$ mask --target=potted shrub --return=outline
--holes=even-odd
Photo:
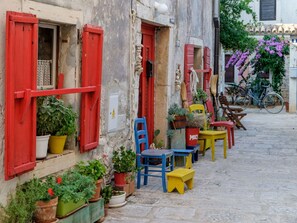
[[[35,223],[52,223],[57,222],[56,215],[57,200],[56,191],[56,185],[54,178],[48,177],[43,180],[35,178],[27,182],[22,185],[17,186],[15,194],[11,195],[8,203],[6,207],[1,207],[3,213],[0,218],[0,222],[12,222],[25,223],[32,222],[33,218]]]
[[[125,186],[126,183],[130,183],[134,178],[134,174],[136,170],[136,154],[135,152],[131,150],[127,150],[124,146],[120,146],[120,150],[114,150],[113,152],[112,163],[113,161],[114,174],[115,186],[119,186],[121,187]]]
[[[167,120],[169,121],[172,129],[176,129],[185,128],[187,123],[187,119],[192,119],[193,115],[186,109],[181,107],[175,103],[169,107],[168,112]]]
[[[94,196],[88,201],[97,201],[100,199],[100,195],[101,185],[103,181],[103,178],[106,172],[106,168],[104,164],[99,160],[98,159],[94,159],[86,162],[82,161],[78,163],[77,164],[75,167],[80,174],[91,177],[96,185],[95,193]]]
[[[81,207],[94,195],[95,187],[94,181],[91,177],[82,175],[77,170],[71,170],[66,172],[61,176],[56,179],[58,184],[57,191],[58,200],[57,213],[57,217],[61,218],[73,212]]]
[[[201,88],[197,88],[196,94],[195,94],[193,98],[194,104],[204,104],[208,98],[208,96],[206,92]]]
[[[104,200],[104,213],[106,217],[108,214],[109,203],[112,196],[112,193],[113,189],[111,185],[106,185],[101,191],[101,195]]]
[[[109,202],[109,207],[120,207],[126,204],[127,203],[126,200],[126,193],[127,192],[123,191],[112,190],[112,195]]]
[[[48,107],[50,111],[50,115],[47,121],[51,125],[50,132],[51,135],[49,141],[49,149],[51,153],[59,154],[63,152],[63,151],[67,136],[74,134],[76,132],[77,124],[76,125],[77,114],[73,111],[71,107],[65,105],[63,101],[53,96],[48,96],[43,99],[44,106]]]
[[[36,137],[36,157],[37,159],[41,159],[46,158],[47,154],[48,147],[48,143],[50,135],[49,133],[52,131],[53,124],[49,121],[51,118],[51,111],[52,111],[51,107],[44,103],[46,97],[38,97],[37,100],[37,109],[36,122],[37,126],[36,131],[37,136]]]

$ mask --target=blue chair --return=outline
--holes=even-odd
[[[147,126],[145,117],[143,118],[136,118],[134,124],[134,131],[136,147],[137,161],[137,166],[138,170],[137,175],[137,188],[140,189],[141,180],[141,176],[144,176],[144,185],[147,185],[148,177],[161,177],[162,181],[163,191],[167,193],[166,180],[166,172],[172,171],[173,169],[174,158],[173,151],[166,149],[149,149],[148,138]],[[161,165],[156,165],[152,164],[152,159],[156,160],[156,159],[161,161]],[[166,163],[168,157],[169,162],[167,165]]]

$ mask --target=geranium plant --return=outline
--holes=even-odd
[[[121,145],[120,150],[114,150],[112,159],[114,170],[115,172],[120,173],[135,172],[136,170],[136,154],[134,151],[126,149],[123,145],[122,147]]]

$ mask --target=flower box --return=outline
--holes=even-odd
[[[57,208],[57,212],[56,215],[58,218],[62,218],[76,211],[82,207],[84,206],[85,202],[84,200],[79,201],[76,203],[72,201],[68,202],[64,202],[60,200],[59,200]]]

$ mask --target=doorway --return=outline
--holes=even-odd
[[[143,44],[142,53],[142,63],[143,71],[140,75],[139,92],[139,102],[138,117],[146,117],[147,122],[148,134],[149,144],[151,144],[153,140],[154,132],[154,72],[155,50],[155,27],[147,24],[142,24],[141,30],[142,32],[142,46]]]

